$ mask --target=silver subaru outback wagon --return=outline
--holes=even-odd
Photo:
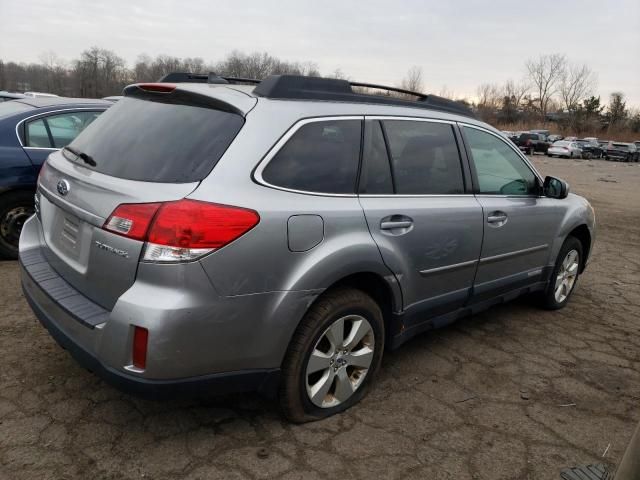
[[[152,395],[173,391],[257,391],[276,394],[286,418],[298,422],[318,419],[349,408],[365,395],[379,369],[384,348],[395,348],[417,334],[526,293],[537,293],[541,306],[555,310],[565,306],[587,262],[594,240],[594,211],[585,199],[569,193],[567,183],[552,177],[542,178],[515,146],[460,104],[417,93],[415,101],[362,93],[345,80],[273,75],[252,87],[210,75],[207,82],[164,82],[127,86],[125,96],[61,151],[51,154],[39,177],[35,215],[26,222],[20,241],[22,284],[27,299],[42,324],[82,365],[125,390]]]

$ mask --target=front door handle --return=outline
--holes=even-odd
[[[501,211],[496,211],[489,213],[487,217],[487,222],[492,225],[496,226],[500,226],[504,225],[507,221],[508,217],[507,214]]]

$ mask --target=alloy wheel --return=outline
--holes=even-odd
[[[554,287],[554,294],[556,302],[561,303],[565,301],[571,292],[577,277],[579,266],[579,253],[575,250],[570,250],[565,257],[561,265],[557,275]]]
[[[315,405],[321,408],[330,408],[341,404],[349,399],[362,384],[371,366],[374,357],[375,341],[373,328],[367,319],[359,315],[347,315],[336,320],[324,331],[316,343],[310,355],[305,369],[306,389],[309,400]]]

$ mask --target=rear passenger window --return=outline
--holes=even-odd
[[[299,128],[289,140],[270,161],[262,174],[263,179],[272,185],[291,189],[310,192],[347,194],[354,193],[359,163],[361,136],[361,120],[334,120],[308,123]]]
[[[392,120],[383,122],[389,147],[396,194],[460,194],[464,192],[463,176],[459,153],[453,129],[450,124],[420,121]]]

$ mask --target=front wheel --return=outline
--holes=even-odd
[[[581,242],[575,237],[570,236],[565,241],[560,250],[550,279],[546,289],[543,294],[542,307],[552,310],[563,308],[567,303],[574,289],[578,279],[583,259],[583,251]]]
[[[321,419],[350,408],[364,397],[379,368],[384,348],[384,323],[381,309],[373,299],[362,291],[350,287],[324,293],[309,310],[298,327],[292,339],[282,365],[282,379],[279,394],[280,407],[285,417],[294,422],[300,423]]]

